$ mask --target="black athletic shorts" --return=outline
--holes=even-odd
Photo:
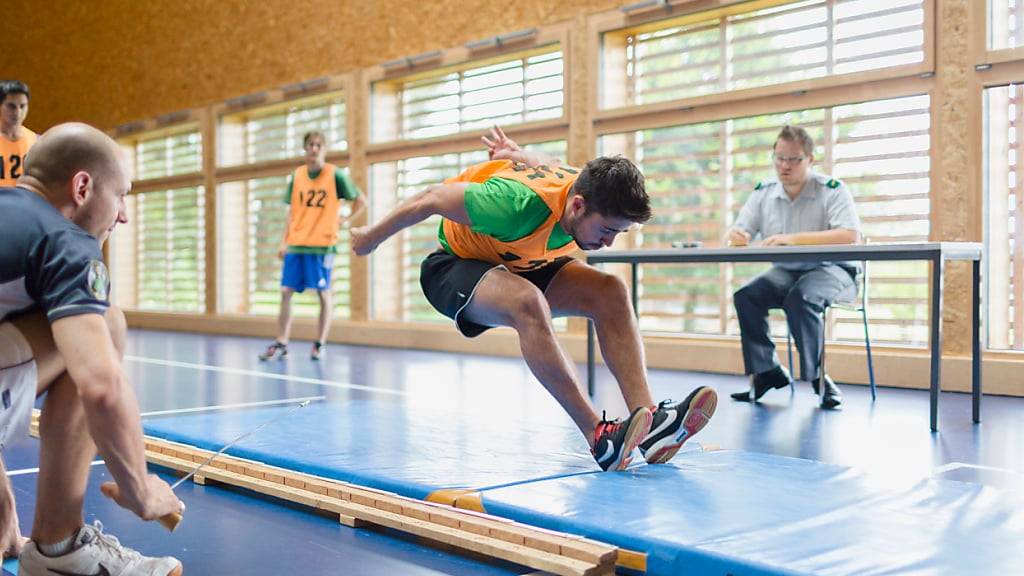
[[[421,265],[420,283],[424,294],[433,307],[445,316],[454,320],[459,331],[466,337],[475,337],[493,327],[470,322],[461,317],[461,312],[470,302],[481,279],[490,271],[496,268],[507,269],[502,265],[476,260],[460,258],[440,249],[427,256]],[[518,274],[544,292],[556,274],[568,263],[574,259],[570,257],[561,257],[538,269]]]

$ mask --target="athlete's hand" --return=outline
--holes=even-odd
[[[369,254],[376,248],[377,244],[371,237],[369,226],[358,227],[350,228],[351,246],[354,253],[359,256],[365,256]]]
[[[512,140],[506,136],[502,129],[498,126],[495,126],[490,129],[490,139],[487,136],[481,137],[482,142],[487,146],[488,150],[489,159],[493,160],[498,159],[506,159],[512,157],[514,153],[518,152],[522,150],[520,146]]]
[[[148,474],[146,478],[145,494],[138,498],[130,498],[122,492],[115,482],[107,482],[101,485],[101,492],[122,507],[133,512],[145,521],[154,520],[173,513],[184,513],[185,505],[175,495],[167,483],[154,474]]]
[[[18,557],[23,547],[28,540],[21,535],[19,523],[14,504],[14,498],[9,483],[3,488],[4,494],[0,495],[0,552],[3,558],[11,558]]]
[[[278,250],[277,253],[277,257],[282,260],[283,260],[287,252],[287,246],[285,245],[281,245]]]

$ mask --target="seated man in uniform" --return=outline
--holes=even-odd
[[[842,402],[840,390],[828,375],[818,373],[821,355],[824,307],[836,300],[855,296],[857,267],[848,262],[797,263],[775,263],[768,271],[753,279],[734,294],[734,303],[739,321],[745,372],[751,379],[750,390],[732,394],[732,399],[757,402],[771,388],[783,388],[791,384],[791,376],[777,361],[774,344],[769,334],[768,310],[782,307],[798,350],[802,377],[811,382],[816,393],[824,385],[821,408],[836,409]],[[850,192],[842,182],[811,171],[814,144],[807,132],[799,127],[785,126],[779,134],[773,147],[773,160],[778,179],[760,183],[744,205],[726,240],[733,246],[745,246],[758,235],[764,246],[822,244],[854,244],[860,239],[860,223]]]
[[[620,157],[594,159],[581,171],[548,156],[526,152],[495,127],[491,140],[483,139],[490,149],[491,161],[479,164],[405,201],[376,224],[351,230],[354,253],[367,255],[390,236],[437,213],[444,218],[438,233],[440,247],[422,262],[420,281],[427,299],[467,337],[474,337],[495,326],[510,326],[518,332],[522,354],[532,372],[568,413],[585,437],[600,468],[619,471],[628,465],[630,452],[638,445],[648,463],[666,462],[676,454],[682,444],[704,427],[718,402],[714,389],[699,386],[683,402],[654,404],[648,387],[643,347],[626,286],[620,279],[568,256],[580,248],[591,250],[611,245],[617,235],[652,215],[641,172],[629,161]],[[603,356],[618,383],[631,414],[624,422],[601,419],[582,392],[571,358],[557,340],[552,317],[581,315],[594,321]]]
[[[116,143],[103,133],[84,124],[62,124],[44,133],[35,145],[16,188],[0,188],[0,227],[5,235],[0,254],[0,449],[27,435],[35,398],[46,392],[40,419],[40,459],[35,514],[30,542],[21,539],[11,482],[0,465],[0,548],[5,556],[20,556],[20,574],[30,576],[73,574],[137,576],[181,575],[182,565],[172,557],[149,558],[119,544],[118,540],[102,531],[102,524],[83,525],[83,503],[93,458],[98,450],[114,481],[101,485],[102,493],[146,521],[184,510],[166,482],[147,471],[137,399],[121,368],[127,327],[122,312],[108,303],[109,282],[100,247],[118,222],[126,222],[125,197],[131,186],[127,165]]]

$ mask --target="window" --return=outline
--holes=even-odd
[[[986,89],[985,94],[986,150],[985,156],[987,167],[985,209],[986,270],[984,276],[987,289],[987,311],[985,324],[988,328],[988,346],[993,349],[1024,350],[1024,282],[1024,205],[1024,193],[1021,180],[1024,176],[1020,170],[1024,164],[1024,152],[1021,145],[1024,140],[1024,88],[1017,84]]]
[[[161,134],[142,137],[135,141],[121,143],[128,148],[134,170],[133,180],[145,180],[200,172],[202,168],[202,150],[201,137],[197,127],[176,128],[171,134]]]
[[[205,218],[204,193],[202,187],[189,187],[130,195],[127,204],[129,222],[116,228],[111,237],[115,303],[125,308],[148,311],[201,313],[205,311]]]
[[[1015,48],[1024,45],[1024,6],[1020,0],[988,0],[988,46],[991,50]]]
[[[424,257],[438,247],[437,232],[441,217],[434,216],[400,233],[380,246],[372,255],[373,281],[372,306],[374,319],[402,321],[448,321],[436,312],[423,295],[419,282],[420,265]],[[469,152],[403,159],[397,162],[375,164],[372,168],[372,216],[376,221],[402,201],[419,193],[428,186],[457,175],[469,166],[488,160],[485,149]],[[565,158],[566,145],[564,140],[525,146],[527,150],[542,152],[560,158]]]
[[[110,248],[113,283],[112,294],[115,303],[126,309],[174,312],[205,312],[205,208],[204,189],[194,183],[201,180],[202,158],[202,139],[196,124],[185,124],[122,139],[120,143],[130,160],[136,184],[154,179],[171,178],[178,181],[169,188],[153,190],[144,186],[142,192],[130,195],[126,201],[129,222],[116,228],[110,239]]]
[[[281,175],[221,184],[218,195],[219,267],[218,274],[219,310],[226,313],[264,315],[277,315],[280,306],[282,261],[277,255],[285,229],[288,206],[283,201],[287,188],[288,175]],[[332,288],[335,317],[349,318],[350,266],[351,261],[348,234],[344,229],[339,235],[336,253],[333,257]],[[319,312],[319,300],[314,289],[292,296],[292,314],[299,317],[316,317]],[[343,215],[350,214],[351,207],[346,201],[343,205]]]
[[[555,46],[543,48],[519,55],[442,71],[434,71],[404,79],[374,82],[373,131],[375,142],[436,137],[487,127],[496,123],[505,126],[519,123],[563,117],[563,59],[561,51]]]
[[[310,131],[319,131],[325,134],[329,153],[347,151],[346,106],[343,93],[334,93],[291,101],[281,104],[221,117],[218,163],[222,166],[232,166],[303,157],[303,136]]]
[[[606,108],[643,104],[792,82],[834,75],[920,63],[924,61],[924,0],[809,0],[738,14],[723,11],[688,16],[632,30],[612,32],[604,34],[604,81],[601,105]]]
[[[635,159],[644,172],[655,215],[635,236],[634,248],[668,248],[674,240],[697,240],[710,244],[719,242],[757,182],[774,177],[769,152],[780,127],[788,123],[806,127],[818,145],[815,170],[843,180],[854,194],[865,235],[873,242],[927,240],[929,199],[929,103],[927,95],[886,100],[602,136],[602,154],[622,153]],[[712,334],[738,334],[730,294],[766,266],[755,264],[711,265],[653,265],[641,267],[640,297],[641,325],[644,330]],[[927,267],[916,263],[871,263],[870,268],[872,330],[875,341],[919,345],[927,342]],[[855,318],[836,313],[832,338],[860,338]],[[784,325],[779,324],[777,334],[784,335]]]

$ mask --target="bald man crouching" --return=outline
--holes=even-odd
[[[136,398],[121,369],[126,328],[123,313],[108,303],[109,281],[100,248],[117,223],[126,221],[124,198],[132,186],[123,156],[115,142],[98,130],[83,124],[62,124],[39,137],[16,188],[0,188],[0,228],[5,236],[0,248],[0,450],[26,435],[35,398],[46,391],[40,422],[40,460],[35,515],[31,538],[27,543],[21,538],[11,485],[0,462],[0,545],[5,556],[20,555],[20,575],[69,575],[178,576],[183,570],[176,558],[149,558],[119,544],[117,539],[102,532],[102,525],[84,526],[83,501],[92,459],[98,450],[114,480],[100,487],[103,493],[147,521],[184,509],[165,481],[147,472],[141,422]]]

